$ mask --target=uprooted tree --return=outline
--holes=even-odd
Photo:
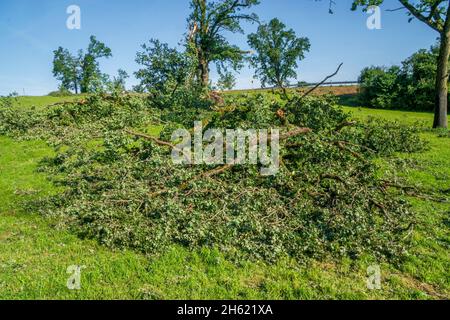
[[[402,0],[398,0],[403,7],[407,10],[411,21],[415,18],[421,21],[440,34],[440,46],[437,64],[437,70],[435,88],[435,115],[433,128],[448,128],[447,114],[448,110],[448,94],[450,43],[450,6],[448,0],[422,0],[416,1]],[[352,9],[355,10],[361,5],[366,11],[368,7],[382,4],[385,0],[354,0]]]
[[[235,70],[241,68],[246,52],[238,47],[229,43],[225,37],[223,32],[239,33],[243,33],[241,22],[257,22],[258,18],[256,14],[248,13],[244,12],[253,6],[259,4],[259,0],[222,0],[218,1],[196,0],[191,0],[191,6],[192,12],[188,19],[189,31],[187,42],[189,49],[192,50],[198,61],[196,76],[198,82],[203,88],[208,87],[209,83],[210,64],[215,63],[220,75],[230,67]]]

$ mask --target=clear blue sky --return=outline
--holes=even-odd
[[[113,58],[101,61],[102,71],[114,75],[119,67],[131,74],[138,68],[133,59],[141,44],[154,37],[175,47],[181,39],[186,29],[186,18],[189,12],[189,0],[0,0],[0,96],[14,91],[31,95],[43,95],[57,88],[57,83],[52,74],[52,51],[60,45],[74,51],[86,47],[90,35],[95,35],[112,49]],[[300,35],[310,37],[311,49],[299,66],[299,81],[317,81],[333,71],[341,61],[345,65],[335,80],[356,80],[361,69],[369,65],[396,65],[420,48],[427,48],[436,42],[437,34],[419,21],[409,23],[404,11],[388,12],[384,10],[399,7],[397,0],[386,0],[382,14],[382,30],[370,30],[366,28],[367,13],[350,11],[351,0],[336,0],[335,15],[328,15],[328,1],[317,2],[313,0],[261,0],[261,4],[254,10],[264,22],[276,16]],[[67,30],[66,25],[66,9],[72,3],[81,7],[82,30]],[[258,87],[258,82],[252,82],[253,72],[246,68],[238,76],[238,88]],[[246,35],[227,35],[231,42],[246,48]],[[257,26],[245,25],[246,33],[254,32]],[[137,82],[133,78],[128,81],[128,88]]]

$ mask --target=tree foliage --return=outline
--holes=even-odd
[[[151,92],[160,92],[164,94],[172,93],[191,79],[195,62],[187,53],[178,51],[177,49],[171,48],[165,43],[161,43],[159,40],[151,39],[148,44],[142,45],[143,51],[137,53],[136,62],[143,67],[134,73],[139,82],[138,91]]]
[[[289,85],[289,80],[297,78],[296,68],[298,67],[298,61],[303,59],[305,52],[309,51],[310,43],[308,38],[298,38],[293,29],[287,29],[283,23],[277,19],[273,19],[267,24],[263,24],[259,26],[257,32],[249,35],[248,40],[249,45],[257,52],[251,59],[251,63],[256,70],[256,76],[260,79],[263,86],[272,85],[280,88],[284,88]]]
[[[436,62],[438,55],[438,48],[434,46],[429,50],[421,49],[403,62],[401,66],[394,66],[389,68],[381,67],[373,67],[365,68],[361,73],[359,80],[361,84],[360,100],[362,104],[370,107],[381,108],[390,108],[412,110],[433,111],[434,107],[434,99],[435,81],[437,70]]]
[[[286,255],[300,260],[307,258],[356,257],[366,253],[379,258],[399,259],[405,252],[414,216],[389,180],[381,180],[375,159],[398,152],[412,152],[421,150],[423,144],[414,129],[387,122],[354,123],[336,104],[332,98],[322,97],[295,98],[288,102],[278,102],[262,95],[230,97],[223,109],[205,109],[205,113],[199,114],[197,108],[183,106],[183,122],[179,121],[177,105],[163,110],[152,107],[148,100],[134,95],[94,95],[81,102],[59,105],[32,115],[20,109],[0,108],[0,133],[22,137],[44,138],[55,147],[55,155],[45,161],[42,167],[63,190],[62,194],[49,197],[28,206],[46,215],[58,217],[58,221],[84,237],[93,238],[108,246],[116,248],[130,248],[151,254],[163,252],[169,245],[178,244],[192,249],[205,246],[218,248],[229,256],[273,261]],[[203,119],[206,128],[279,128],[286,139],[281,140],[281,165],[279,174],[272,177],[261,177],[258,164],[237,165],[208,178],[205,174],[218,167],[205,165],[192,166],[176,165],[172,162],[170,147],[145,138],[152,126],[165,124],[158,141],[166,141],[175,128],[192,128],[193,121]],[[289,135],[294,129],[309,127],[302,135]],[[144,133],[139,136],[130,133],[130,129]],[[284,120],[279,117],[282,109]]]
[[[236,85],[236,79],[234,75],[230,72],[225,72],[220,75],[217,85],[218,89],[223,91],[228,90],[232,90]]]
[[[53,74],[61,83],[60,87],[69,90],[74,90],[78,94],[80,87],[81,76],[80,59],[80,53],[76,56],[72,55],[68,50],[60,47],[54,51],[53,70]]]
[[[90,36],[90,42],[86,54],[82,55],[81,64],[81,79],[80,83],[81,87],[81,92],[91,92],[95,90],[95,81],[101,80],[102,75],[100,71],[98,59],[103,58],[108,58],[112,56],[111,49],[109,48],[103,43],[99,41],[93,36]]]
[[[111,49],[109,48],[103,43],[99,41],[93,36],[91,36],[89,45],[85,54],[82,49],[75,55],[71,54],[68,50],[61,47],[54,51],[53,70],[53,74],[61,83],[61,87],[67,90],[73,90],[78,93],[94,92],[99,83],[103,82],[104,76],[101,72],[99,66],[98,59],[103,58],[108,58],[112,56]]]
[[[196,57],[187,51],[181,52],[174,48],[170,48],[168,44],[162,43],[158,40],[151,39],[149,43],[142,46],[143,51],[137,53],[136,62],[142,67],[134,74],[140,82],[135,89],[140,92],[146,92],[150,93],[152,103],[161,108],[172,106],[175,100],[180,99],[184,101],[186,107],[189,107],[193,101],[195,101],[200,93],[199,87],[194,80],[194,75],[196,71],[197,65]]]
[[[407,13],[410,17],[409,21],[417,19],[429,26],[432,29],[438,32],[440,37],[440,46],[437,61],[437,70],[435,78],[434,101],[435,116],[433,126],[435,128],[448,128],[448,91],[450,47],[450,4],[448,0],[398,0],[403,7],[407,10]],[[354,11],[361,5],[366,11],[369,6],[382,4],[385,0],[354,0],[352,7]]]
[[[197,58],[198,62],[196,76],[199,84],[206,88],[209,84],[210,63],[215,63],[220,73],[224,72],[230,67],[236,70],[240,68],[246,52],[243,51],[238,47],[229,43],[225,37],[224,33],[243,33],[241,22],[254,22],[258,21],[258,17],[254,14],[246,13],[246,11],[260,2],[257,0],[220,0],[216,1],[200,0],[191,0],[191,7],[192,12],[188,18],[189,32],[187,39],[187,44],[189,48]]]

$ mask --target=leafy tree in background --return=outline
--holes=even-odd
[[[435,108],[435,87],[437,72],[437,66],[436,62],[439,56],[439,46],[434,46],[429,50],[421,49],[402,63],[402,71],[399,80],[401,92],[399,104],[404,104],[407,109],[412,110],[416,109],[429,111],[433,111]]]
[[[448,128],[447,114],[448,110],[448,92],[450,45],[450,6],[448,0],[419,0],[415,1],[403,0],[398,0],[403,7],[407,10],[410,17],[410,21],[415,18],[421,21],[437,32],[440,37],[440,41],[439,52],[437,62],[437,71],[435,80],[434,99],[435,117],[433,127],[436,128],[441,127]],[[385,0],[354,0],[352,8],[355,11],[360,5],[365,9],[373,5],[381,5]]]
[[[81,72],[79,55],[77,56],[72,55],[68,50],[61,47],[54,51],[53,70],[53,75],[61,82],[60,89],[70,90],[74,90],[77,95],[79,92],[81,77]]]
[[[377,108],[391,108],[411,110],[433,111],[434,107],[434,98],[435,82],[437,71],[437,66],[436,62],[439,54],[439,49],[436,45],[429,50],[421,49],[403,62],[401,66],[394,66],[390,68],[380,67],[370,67],[363,70],[359,79],[361,85],[360,102],[364,105]]]
[[[236,85],[236,79],[234,75],[230,72],[226,72],[222,74],[221,74],[217,84],[218,89],[223,91],[228,90],[232,90]]]
[[[76,94],[94,91],[98,83],[103,81],[104,75],[101,74],[99,66],[98,59],[103,58],[108,58],[112,56],[111,51],[105,44],[99,41],[93,36],[91,36],[89,45],[86,54],[80,49],[76,55],[72,55],[68,50],[61,47],[54,51],[53,70],[53,74],[61,83],[61,88],[68,90],[74,90]]]
[[[397,103],[397,99],[399,94],[398,82],[400,73],[400,68],[396,66],[390,68],[375,66],[363,69],[358,80],[360,83],[360,93],[359,98],[361,103],[366,106],[369,107],[385,109],[394,108]]]
[[[185,52],[181,52],[176,49],[170,47],[165,43],[161,43],[159,40],[151,39],[148,44],[142,45],[143,51],[137,53],[136,62],[143,67],[134,74],[140,82],[136,89],[141,92],[148,92],[164,94],[173,94],[184,84],[193,78],[193,74],[196,68],[194,60],[190,55]]]
[[[236,46],[229,43],[224,36],[224,32],[237,33],[243,33],[241,22],[258,22],[258,17],[254,14],[243,12],[255,5],[259,4],[259,0],[222,0],[218,1],[196,0],[191,0],[191,6],[192,12],[188,19],[190,31],[187,40],[187,47],[193,52],[197,59],[196,77],[199,84],[204,88],[209,86],[210,63],[215,63],[217,67],[219,74],[224,73],[230,66],[236,70],[241,67],[246,53]]]
[[[119,68],[117,76],[114,77],[112,82],[113,88],[113,90],[120,91],[126,91],[126,79],[130,78],[129,77],[128,73],[124,70]]]
[[[251,64],[256,70],[255,76],[260,79],[263,86],[272,85],[282,89],[286,95],[286,88],[289,84],[289,79],[297,78],[296,68],[298,67],[298,61],[304,59],[304,53],[309,51],[310,43],[308,38],[299,38],[292,29],[287,29],[283,23],[277,19],[273,19],[267,24],[260,25],[256,33],[248,35],[248,44],[256,51],[256,55],[251,58]]]
[[[99,41],[92,35],[90,38],[90,43],[88,47],[87,52],[81,59],[81,80],[80,84],[82,93],[91,91],[95,90],[95,86],[92,85],[97,81],[101,81],[102,75],[99,66],[98,59],[103,58],[108,58],[112,56],[111,49],[109,48],[103,43]]]

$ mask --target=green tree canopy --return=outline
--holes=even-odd
[[[248,35],[248,44],[257,52],[251,59],[251,64],[256,69],[255,74],[261,81],[263,86],[272,85],[283,89],[289,84],[289,80],[297,78],[296,68],[298,68],[298,61],[304,59],[305,52],[309,51],[310,43],[308,38],[297,37],[293,29],[287,29],[285,25],[277,19],[273,19],[267,24],[260,25],[256,33]]]
[[[88,47],[87,52],[83,57],[81,61],[82,76],[81,79],[81,92],[89,92],[95,90],[95,85],[93,85],[96,81],[100,80],[102,76],[99,65],[98,59],[103,58],[108,58],[112,56],[111,49],[109,48],[103,43],[99,41],[92,35],[90,38],[90,43]]]
[[[94,91],[98,83],[102,81],[103,76],[100,71],[98,59],[103,58],[108,58],[112,56],[111,49],[101,42],[96,39],[95,36],[91,36],[89,45],[86,53],[80,49],[76,55],[71,54],[68,50],[61,47],[54,51],[53,70],[53,74],[61,83],[61,88],[68,90],[73,90],[77,93],[84,93]]]
[[[391,108],[413,110],[432,111],[434,107],[434,95],[437,66],[436,62],[439,52],[439,48],[434,46],[429,50],[422,49],[415,53],[404,61],[401,66],[394,66],[389,68],[383,67],[370,67],[363,70],[359,79],[361,86],[360,102],[366,106],[380,108]]]
[[[171,48],[165,43],[161,43],[159,40],[151,39],[148,44],[142,45],[142,51],[138,52],[136,58],[136,62],[143,67],[134,74],[140,82],[137,88],[139,91],[167,93],[176,91],[176,89],[192,78],[193,71],[196,67],[193,59],[188,53],[178,51],[177,49]]]
[[[81,75],[80,64],[79,56],[72,55],[68,50],[61,47],[54,51],[53,70],[53,75],[61,82],[60,87],[66,90],[74,90],[76,94],[79,92]]]
[[[209,83],[210,63],[215,63],[218,69],[219,74],[225,72],[230,67],[236,70],[240,68],[246,53],[238,47],[229,43],[224,34],[225,32],[236,33],[244,33],[240,23],[245,21],[250,22],[258,22],[258,17],[254,14],[245,12],[260,1],[258,0],[221,0],[217,1],[197,0],[191,0],[191,6],[192,12],[188,19],[189,29],[187,44],[197,58],[198,62],[196,76],[197,80],[203,87],[207,87]]]

